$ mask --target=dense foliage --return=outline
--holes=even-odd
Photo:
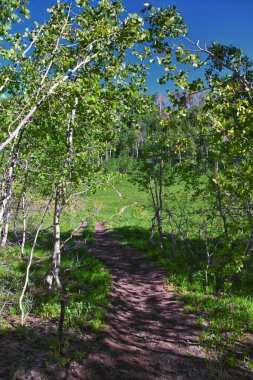
[[[1,162],[0,171],[1,184],[0,197],[0,237],[1,253],[4,259],[9,246],[20,247],[20,256],[27,261],[24,284],[19,301],[23,324],[29,311],[39,308],[24,304],[30,281],[29,276],[39,234],[44,225],[52,229],[52,237],[47,236],[52,255],[43,275],[59,302],[60,332],[60,345],[63,349],[63,325],[66,313],[74,313],[73,301],[69,302],[69,292],[77,293],[77,284],[69,286],[72,275],[63,270],[61,260],[67,243],[77,231],[87,227],[80,218],[63,239],[61,234],[62,216],[66,208],[70,214],[75,208],[75,198],[90,193],[107,183],[112,184],[115,176],[123,172],[144,191],[148,193],[153,214],[150,218],[150,245],[157,237],[161,250],[158,254],[170,256],[170,272],[177,272],[177,264],[184,267],[190,281],[196,274],[205,292],[249,292],[252,287],[253,215],[252,204],[253,72],[252,62],[238,48],[214,43],[207,49],[189,39],[184,21],[174,6],[156,9],[147,3],[141,14],[124,14],[124,9],[120,1],[101,0],[96,6],[89,0],[76,0],[70,4],[59,1],[48,10],[49,16],[46,22],[22,33],[13,32],[13,25],[29,16],[27,1],[2,1],[0,8],[1,25],[0,32],[0,93],[1,130],[0,145]],[[164,66],[164,76],[155,79],[162,83],[172,80],[176,89],[165,96],[156,93],[152,98],[146,94],[145,77],[152,63]],[[205,68],[205,77],[189,82],[188,67]],[[176,184],[183,188],[183,197],[179,199],[170,189]],[[44,309],[51,308],[46,300],[41,300]],[[73,281],[82,276],[77,264],[77,273]],[[110,281],[105,277],[105,288]],[[80,264],[86,265],[83,256]],[[90,266],[97,266],[91,259]]]

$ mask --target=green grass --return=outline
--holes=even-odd
[[[120,197],[114,189],[108,184],[105,189],[98,191],[88,198],[88,208],[94,216],[96,220],[104,220],[109,227],[122,226],[131,225],[132,216],[139,215],[139,219],[144,221],[147,215],[146,207],[148,203],[148,194],[142,192],[134,185],[126,181],[124,177],[116,183],[116,187],[123,197]],[[127,207],[124,212],[120,213],[120,209]]]
[[[96,329],[103,325],[104,312],[103,307],[108,301],[108,296],[110,285],[110,276],[103,268],[101,263],[92,256],[89,252],[82,248],[78,248],[71,253],[63,253],[62,258],[62,264],[60,275],[62,282],[66,289],[69,295],[69,300],[66,312],[66,320],[65,322],[67,327],[91,327]],[[45,275],[49,270],[51,266],[51,258],[42,258],[42,252],[40,249],[40,256],[36,256],[32,265],[29,286],[29,290],[26,295],[25,302],[26,311],[29,311],[31,315],[38,315],[44,318],[58,318],[60,314],[60,310],[59,295],[57,291],[47,289],[45,285]],[[0,292],[0,301],[6,301],[8,298],[8,303],[2,312],[14,315],[19,315],[18,300],[24,280],[25,262],[18,260],[16,250],[9,250],[8,265],[10,265],[9,269],[5,271],[2,269],[0,275],[2,287],[2,292]],[[1,264],[6,266],[6,260],[1,257]]]
[[[168,288],[180,291],[187,311],[195,313],[203,330],[200,337],[201,341],[216,352],[217,356],[222,363],[234,367],[240,364],[250,368],[253,363],[249,347],[243,342],[248,333],[253,333],[253,297],[251,293],[251,287],[252,279],[242,282],[243,275],[234,274],[231,278],[226,275],[227,262],[224,258],[224,253],[228,256],[226,246],[218,246],[215,266],[208,271],[208,286],[206,286],[206,268],[205,243],[202,236],[198,236],[198,228],[202,211],[206,206],[206,199],[200,198],[193,202],[193,195],[186,190],[182,184],[171,186],[167,191],[168,204],[173,212],[188,215],[191,223],[191,232],[186,239],[178,238],[176,257],[172,258],[170,254],[171,241],[164,241],[164,251],[159,250],[156,239],[151,245],[149,240],[151,221],[153,215],[148,193],[139,191],[136,186],[128,182],[126,177],[122,177],[116,186],[125,198],[120,198],[111,187],[101,190],[92,196],[88,202],[88,209],[94,211],[95,220],[103,220],[122,243],[144,251],[148,260],[155,260],[167,268],[167,274]],[[217,221],[211,246],[215,247],[219,237],[220,221]],[[127,206],[125,212],[120,214],[120,209]],[[169,230],[171,226],[164,224]],[[223,272],[219,272],[220,268],[224,268]],[[231,260],[230,255],[226,260]],[[252,277],[247,273],[248,278]]]
[[[252,349],[247,345],[245,340],[248,333],[253,333],[253,301],[252,297],[220,294],[222,295],[207,295],[202,292],[195,292],[189,290],[183,292],[183,300],[186,306],[186,311],[193,313],[199,316],[199,322],[204,328],[199,339],[209,347],[215,350],[217,357],[232,367],[241,366],[245,366],[251,369],[252,359]]]
[[[182,228],[189,224],[190,233],[186,236],[178,236],[176,255],[171,257],[171,240],[164,241],[164,250],[160,250],[157,243],[157,235],[151,244],[149,240],[152,212],[148,191],[140,191],[123,176],[117,181],[116,186],[122,197],[109,185],[93,194],[86,200],[78,199],[70,209],[65,209],[62,218],[62,237],[64,241],[83,219],[89,223],[89,227],[84,230],[81,239],[92,243],[95,222],[103,220],[122,244],[126,244],[145,252],[147,260],[156,260],[167,269],[168,288],[180,291],[187,311],[195,313],[203,329],[200,339],[209,347],[214,349],[220,361],[232,367],[240,364],[250,368],[253,362],[249,347],[244,341],[248,333],[253,333],[253,321],[252,270],[249,262],[248,269],[242,268],[231,276],[227,274],[227,264],[234,258],[228,254],[230,248],[219,242],[220,222],[215,220],[215,230],[210,241],[210,250],[218,246],[215,264],[208,272],[208,284],[206,284],[206,267],[205,242],[198,230],[203,208],[205,209],[207,200],[199,198],[195,202],[194,195],[181,184],[175,184],[166,190],[166,204],[178,219]],[[110,276],[85,248],[76,248],[70,241],[69,246],[70,250],[63,252],[62,259],[61,278],[70,296],[67,308],[65,328],[81,332],[90,329],[97,331],[104,326],[105,305],[108,301],[108,294],[110,287]],[[42,318],[59,318],[59,295],[45,287],[45,273],[50,269],[51,261],[52,240],[50,229],[52,214],[47,218],[38,242],[32,267],[30,286],[25,299],[26,309]],[[19,259],[19,248],[13,247],[5,249],[1,254],[0,285],[0,302],[8,301],[6,308],[9,314],[15,315],[19,313],[17,305],[20,292],[24,279],[25,262]],[[0,330],[4,335],[9,330],[4,319],[0,323]],[[165,231],[171,231],[173,227],[170,221],[164,220]],[[36,225],[39,219],[38,215],[32,215],[29,225]],[[27,244],[27,254],[31,245]],[[35,232],[31,229],[30,234]]]
[[[65,331],[75,331],[81,334],[89,329],[96,331],[104,327],[105,306],[109,301],[108,297],[110,288],[111,280],[109,273],[105,271],[102,265],[89,251],[89,246],[77,247],[71,239],[67,245],[67,250],[63,250],[61,261],[60,278],[69,296],[66,310]],[[30,272],[29,286],[25,296],[24,303],[25,311],[32,316],[38,316],[44,319],[59,319],[60,311],[60,295],[55,289],[49,290],[45,280],[46,274],[50,271],[52,263],[52,235],[50,226],[52,218],[52,211],[47,217],[38,240]],[[6,333],[8,326],[3,322],[11,316],[19,317],[20,312],[18,302],[24,282],[27,259],[31,248],[33,236],[40,219],[40,215],[32,215],[28,222],[29,230],[26,248],[26,256],[23,261],[20,257],[20,250],[19,246],[6,247],[1,251],[0,262],[0,305],[2,305],[2,322],[0,319],[0,333]],[[80,198],[73,206],[64,210],[62,217],[62,230],[61,235],[62,241],[66,240],[84,219],[90,224],[83,230],[78,238],[82,242],[93,242],[93,223],[88,218],[84,199]]]

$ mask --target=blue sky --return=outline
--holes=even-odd
[[[232,44],[243,49],[241,50],[253,60],[253,0],[161,0],[146,0],[156,6],[162,6],[176,5],[184,19],[189,30],[189,37],[193,40],[200,40],[201,45],[208,44],[214,41],[226,44]],[[47,15],[46,8],[56,3],[56,0],[30,0],[31,17],[30,26],[34,20],[40,22],[47,19]],[[142,8],[145,1],[135,0],[123,0],[123,3],[129,12],[137,12]],[[166,86],[163,86],[161,90],[160,85],[156,83],[153,70],[151,72],[148,80],[149,92],[161,91],[165,92]]]

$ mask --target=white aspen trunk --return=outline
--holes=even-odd
[[[13,228],[14,240],[17,241],[18,239],[17,228],[19,213],[21,207],[23,196],[23,189],[21,193],[20,193],[18,201],[16,207],[13,220]]]
[[[23,223],[23,227],[22,240],[21,249],[21,253],[22,259],[25,255],[25,251],[26,235],[26,198],[25,193],[22,198],[22,205]]]
[[[0,241],[3,234],[2,227],[3,229],[3,222],[4,216],[7,211],[6,212],[9,203],[10,205],[10,200],[11,200],[14,183],[14,173],[18,160],[20,148],[21,140],[22,140],[23,132],[22,132],[16,145],[15,140],[11,148],[7,165],[7,167],[4,180],[2,182],[1,188],[0,221]]]
[[[73,126],[75,119],[76,113],[76,109],[74,108],[71,113],[67,130],[67,149],[66,158],[64,164],[65,167],[69,166],[72,158],[73,139]],[[78,103],[78,99],[76,97],[75,101],[75,105],[76,107]]]
[[[55,281],[56,285],[59,290],[62,290],[62,286],[58,274],[61,263],[61,241],[60,243],[61,238],[60,219],[61,213],[64,205],[66,194],[66,183],[62,182],[56,186],[55,199],[54,217],[53,226],[53,235],[54,239],[53,246],[53,277]],[[71,113],[67,129],[66,137],[67,139],[67,147],[66,158],[64,162],[64,167],[66,168],[70,166],[71,161],[72,157],[73,141],[73,130],[76,112],[76,109],[74,108]],[[75,107],[77,104],[79,99],[75,98]]]
[[[19,240],[18,239],[17,234],[17,227],[19,212],[21,207],[22,207],[23,225],[23,231],[26,230],[26,225],[24,228],[24,216],[25,218],[25,225],[26,223],[26,218],[27,208],[25,209],[26,198],[26,194],[28,171],[28,160],[26,160],[25,169],[25,178],[23,184],[22,189],[19,195],[18,201],[16,207],[13,220],[13,232],[15,241]],[[23,236],[22,239],[23,241]]]
[[[139,156],[139,151],[138,142],[136,145],[136,158],[140,157]]]
[[[55,282],[56,287],[60,295],[60,302],[61,310],[59,324],[59,336],[60,352],[62,351],[64,344],[63,328],[64,324],[66,306],[68,301],[66,290],[62,284],[59,275],[59,270],[61,263],[61,234],[60,219],[62,210],[64,205],[66,201],[66,181],[63,181],[56,186],[55,199],[54,215],[53,228],[53,235],[54,239],[53,246],[53,264],[52,271],[51,275],[47,275],[47,281],[51,287],[53,282]],[[67,141],[67,148],[66,157],[64,163],[64,168],[69,168],[71,163],[72,156],[73,142],[73,129],[75,117],[76,110],[73,108],[69,121],[66,135]],[[77,106],[77,99],[75,99],[75,103]]]
[[[14,143],[11,148],[7,165],[7,169],[1,184],[1,193],[0,214],[0,241],[3,233],[2,228],[3,230],[3,225],[5,212],[8,202],[9,199],[11,195],[10,193],[11,191],[10,184],[12,179],[14,167],[13,160],[14,162],[13,152],[15,143]]]
[[[9,223],[7,220],[10,216],[10,213],[7,209],[11,199],[14,182],[14,176],[13,178],[14,170],[14,169],[16,165],[17,156],[15,155],[8,169],[7,173],[7,177],[3,186],[3,198],[2,203],[0,207],[0,246],[2,247],[6,244],[7,238],[6,233],[8,236]],[[3,230],[4,215],[6,214],[6,221],[4,229]],[[2,240],[1,238],[2,235]]]
[[[6,213],[6,219],[4,227],[2,231],[2,239],[0,243],[0,247],[4,247],[6,245],[8,236],[9,229],[10,217],[10,209],[8,209]]]
[[[0,144],[0,152],[13,141],[12,140],[18,136],[19,132],[25,129],[32,119],[34,114],[46,100],[50,98],[54,94],[56,89],[62,84],[71,78],[73,74],[74,74],[82,68],[91,62],[97,55],[96,53],[91,56],[87,57],[76,65],[73,69],[69,69],[67,74],[54,83],[48,90],[37,102],[30,110],[26,115],[19,123],[15,130],[11,133],[10,133],[8,138],[4,142]],[[22,111],[17,119],[18,122],[21,119]]]
[[[2,239],[3,229],[3,225],[4,215],[6,207],[8,200],[6,194],[5,192],[3,196],[5,198],[2,201],[0,208],[0,242]]]
[[[61,182],[63,183],[57,185],[56,192],[55,204],[54,217],[54,240],[53,263],[53,278],[55,282],[60,295],[60,302],[61,310],[59,324],[59,338],[60,352],[62,353],[64,346],[64,336],[63,332],[65,316],[66,306],[68,302],[68,296],[65,287],[61,283],[59,275],[59,268],[61,264],[61,247],[60,240],[61,236],[60,223],[60,218],[63,207],[66,201],[66,181]],[[78,99],[76,97],[75,102],[75,106],[71,113],[67,130],[67,147],[66,158],[64,162],[64,168],[70,168],[72,158],[73,148],[73,138],[74,124],[76,112],[76,107],[78,103]],[[71,178],[71,172],[70,175]]]
[[[182,161],[181,151],[179,151],[178,155],[179,163],[183,162]]]
[[[13,223],[13,227],[14,241],[17,241],[18,237],[17,239],[17,224],[19,212],[20,203],[18,202],[17,206],[16,207]]]
[[[57,277],[58,275],[58,270],[60,266],[61,262],[61,256],[60,231],[60,220],[61,210],[60,197],[60,193],[59,186],[56,190],[55,202],[54,215],[53,235],[54,239],[53,246],[53,270],[55,273]]]
[[[154,235],[155,220],[157,224],[157,228],[159,236],[159,244],[161,249],[163,249],[163,235],[164,237],[163,228],[162,216],[163,206],[163,198],[162,200],[163,185],[162,181],[163,177],[163,162],[161,161],[159,165],[159,178],[157,178],[157,174],[155,170],[155,163],[154,158],[152,162],[153,168],[153,189],[152,186],[152,182],[150,185],[151,192],[153,205],[155,214],[152,223],[151,235],[150,240],[152,240]]]

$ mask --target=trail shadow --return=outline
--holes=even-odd
[[[165,269],[154,263],[148,262],[143,259],[143,252],[134,250],[126,246],[121,246],[115,239],[121,231],[114,230],[113,234],[108,231],[104,231],[103,225],[99,224],[95,233],[96,245],[93,249],[95,256],[100,259],[112,275],[113,281],[110,307],[108,308],[107,321],[109,328],[106,335],[102,337],[100,345],[88,358],[88,362],[92,379],[218,379],[235,379],[242,378],[253,379],[252,372],[244,369],[227,369],[221,356],[219,361],[212,358],[201,349],[198,339],[200,329],[194,316],[186,313],[175,292],[169,292],[165,290],[163,279],[166,273]],[[147,231],[139,229],[135,234],[147,233]],[[123,231],[126,237],[127,232],[124,227]]]
[[[26,380],[31,379],[42,380],[73,379],[73,373],[82,374],[81,377],[75,376],[76,378],[88,379],[88,371],[86,366],[84,365],[86,357],[96,344],[98,338],[96,334],[88,331],[86,335],[81,336],[71,333],[67,333],[67,338],[68,344],[65,355],[58,355],[57,325],[55,320],[43,320],[37,317],[29,317],[27,321],[27,327],[22,327],[15,323],[12,329],[5,330],[5,333],[0,333],[1,344],[0,347],[0,380]]]
[[[74,271],[66,271],[66,280],[75,296],[71,313],[74,324],[80,323],[80,334],[68,331],[66,354],[60,358],[57,354],[57,318],[42,319],[32,315],[28,320],[28,330],[21,330],[13,320],[13,328],[2,329],[0,351],[0,379],[26,380],[30,379],[43,380],[49,379],[118,380],[179,380],[194,379],[199,380],[218,379],[222,380],[253,379],[253,374],[245,369],[227,369],[221,356],[218,362],[200,348],[198,338],[200,329],[193,315],[187,314],[175,291],[166,291],[163,280],[167,270],[157,263],[151,262],[144,259],[143,251],[136,250],[119,244],[116,238],[121,232],[132,237],[132,229],[115,230],[113,234],[105,230],[103,225],[99,224],[96,230],[95,237],[96,242],[92,248],[94,255],[111,274],[113,280],[111,288],[110,304],[103,307],[108,289],[108,274],[86,251],[74,250],[70,247],[63,255],[63,261],[71,267]],[[95,307],[106,309],[107,328],[95,332],[87,322],[94,317]],[[39,258],[33,268],[33,278],[39,282],[35,285],[40,288],[43,286],[42,273],[50,262]],[[94,308],[91,314],[74,314],[78,304],[83,301],[86,305],[93,302]],[[148,230],[136,229],[135,234],[141,239],[148,236]],[[35,302],[39,304],[44,297],[35,293]],[[49,246],[47,239],[43,235],[43,241]],[[251,342],[246,343],[251,347]],[[46,237],[50,240],[50,234]]]
[[[206,243],[205,239],[199,238],[184,238],[180,235],[177,239],[177,245],[173,256],[172,254],[173,248],[173,242],[168,238],[163,239],[164,248],[162,251],[159,247],[159,240],[158,235],[154,235],[154,240],[150,243],[150,229],[139,227],[124,226],[115,228],[111,231],[111,236],[116,240],[122,241],[126,244],[145,253],[145,258],[162,263],[167,268],[172,269],[175,274],[179,276],[186,277],[190,282],[197,279],[197,272],[206,270],[207,266],[207,260]],[[224,283],[227,279],[233,283],[230,292],[236,295],[242,293],[251,295],[253,286],[253,262],[251,258],[247,262],[247,271],[244,271],[243,276],[239,272],[233,271],[229,274],[222,274],[222,270],[229,264],[234,263],[234,259],[235,249],[241,249],[244,253],[245,247],[245,241],[239,240],[233,242],[233,246],[228,242],[224,240],[224,235],[208,239],[209,249],[209,253],[214,253],[210,259],[209,268],[209,272],[211,275],[209,279],[209,285],[214,286],[217,291],[224,290]],[[205,276],[202,276],[202,285],[199,280],[199,284],[205,289]]]

